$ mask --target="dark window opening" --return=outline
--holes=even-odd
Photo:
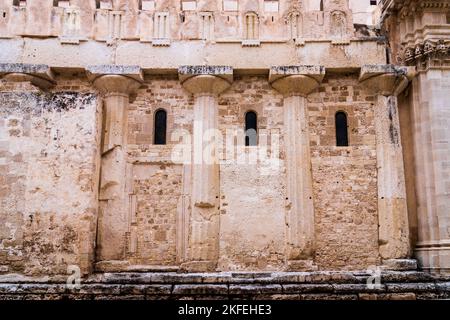
[[[245,146],[256,146],[257,144],[257,116],[255,112],[251,111],[250,111],[246,113],[245,118]]]
[[[335,116],[336,136],[336,145],[339,146],[348,146],[348,130],[347,115],[343,112],[337,112]]]
[[[324,7],[323,0],[321,0],[320,3],[320,11],[324,11]]]
[[[159,110],[155,113],[154,130],[154,144],[157,145],[165,145],[166,143],[167,118],[167,114],[165,110]]]
[[[370,0],[370,5],[377,5],[377,1],[375,0]]]

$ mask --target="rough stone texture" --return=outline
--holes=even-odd
[[[354,268],[363,269],[379,263],[378,240],[376,155],[373,101],[375,97],[363,90],[355,77],[328,76],[315,94],[309,95],[309,121],[311,140],[311,149],[316,215],[316,239],[317,243],[316,260],[320,267],[331,266],[338,269]],[[349,147],[336,147],[334,116],[338,111],[346,112],[348,119]]]
[[[417,267],[434,274],[450,272],[450,191],[448,110],[449,72],[448,2],[444,1],[383,1],[361,13],[361,2],[342,0],[305,1],[279,0],[277,9],[264,1],[242,0],[234,10],[221,1],[196,1],[188,11],[178,0],[157,1],[154,7],[140,1],[71,1],[69,6],[46,0],[21,2],[0,0],[0,276],[0,295],[5,299],[204,299],[208,298],[295,299],[438,299],[448,297],[448,279],[414,271]],[[210,129],[229,134],[242,157],[228,158],[230,149],[218,150],[221,139],[200,140]],[[257,115],[257,145],[244,147],[246,114],[251,111]],[[349,145],[336,147],[336,112],[347,114]],[[155,145],[155,114],[162,109],[167,113],[166,145]],[[385,277],[380,289],[365,288],[366,273],[379,267]],[[79,269],[84,279],[79,293],[61,289],[69,273],[76,277]]]
[[[420,267],[431,272],[448,273],[450,260],[450,222],[448,213],[450,209],[449,156],[449,116],[447,99],[450,85],[449,59],[448,10],[448,1],[434,1],[425,7],[421,1],[404,2],[396,0],[383,6],[383,11],[394,10],[383,19],[383,31],[390,29],[389,37],[392,53],[392,62],[407,65],[417,70],[418,74],[413,80],[403,99],[403,117],[409,117],[408,122],[403,121],[404,131],[411,133],[410,141],[401,141],[408,151],[405,157],[405,167],[410,195],[413,183],[415,188],[415,195],[409,199],[409,205],[415,205],[411,198],[416,201],[416,208],[410,210],[410,220],[417,229],[415,249],[415,254],[418,258]],[[433,10],[432,5],[439,5],[443,10]],[[407,18],[401,12],[414,12]]]
[[[268,273],[264,274],[248,273],[182,274],[162,273],[116,273],[93,276],[83,280],[79,289],[71,289],[61,283],[38,283],[31,280],[26,281],[15,279],[0,279],[9,283],[0,284],[0,300],[21,300],[25,299],[52,300],[62,299],[77,300],[106,300],[124,299],[142,300],[165,299],[188,300],[215,299],[226,300],[240,299],[261,300],[391,300],[445,299],[450,297],[450,278],[429,278],[424,280],[419,272],[402,273],[405,278],[394,278],[395,272],[382,272],[380,286],[371,288],[365,284],[370,274],[343,272],[308,272],[304,273]],[[359,283],[353,283],[348,279],[358,279]]]
[[[96,223],[97,203],[96,199],[98,163],[96,162],[99,124],[99,104],[96,95],[78,81],[63,82],[52,92],[43,94],[32,87],[14,86],[1,82],[0,87],[1,123],[0,121],[2,186],[0,195],[2,211],[0,233],[0,252],[2,272],[21,273],[32,275],[66,273],[68,264],[80,265],[85,273],[91,270]]]
[[[251,162],[240,164],[235,160],[224,163],[220,168],[221,182],[221,234],[219,268],[226,270],[280,270],[284,262],[284,255],[285,185],[284,162],[282,158],[276,168],[271,170],[269,161],[257,161],[254,166]],[[251,111],[257,112],[259,129],[280,134],[282,121],[281,97],[270,87],[265,79],[261,77],[245,77],[235,79],[231,88],[225,93],[221,95],[219,102],[219,113],[221,119],[219,126],[222,133],[239,129],[243,131],[242,125],[246,112]],[[258,147],[250,147],[244,153],[250,157],[258,152]],[[243,132],[236,134],[237,139],[241,139],[240,146],[243,145]],[[261,136],[260,141],[263,146],[267,144]],[[279,154],[268,155],[268,157],[278,158]],[[282,151],[282,144],[278,152]]]

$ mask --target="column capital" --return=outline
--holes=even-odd
[[[286,97],[296,95],[305,97],[319,86],[325,75],[325,68],[322,66],[314,66],[300,65],[298,66],[281,66],[271,67],[269,74],[269,82],[273,88],[282,94]]]
[[[218,95],[230,87],[233,80],[233,71],[232,67],[226,66],[181,66],[178,70],[179,78],[183,87],[191,93],[196,95],[200,95],[204,94],[209,95]]]
[[[51,69],[48,65],[36,64],[7,63],[2,63],[0,66],[0,78],[2,75],[5,80],[13,82],[29,82],[42,90],[46,90],[50,88],[55,84],[54,75]]]
[[[140,67],[136,66],[101,65],[91,66],[86,68],[88,78],[96,88],[106,95],[111,94],[121,94],[128,95],[134,93],[141,85],[143,81],[143,73]]]
[[[362,85],[366,87],[368,90],[384,96],[398,95],[406,88],[410,80],[414,78],[416,74],[415,67],[403,67],[392,65],[364,65],[361,69],[359,80]]]

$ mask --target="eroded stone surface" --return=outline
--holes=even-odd
[[[242,0],[236,10],[218,1],[199,1],[187,11],[175,0],[157,1],[154,7],[139,1],[82,1],[56,2],[37,0],[20,7],[11,1],[0,1],[0,273],[2,298],[53,299],[62,297],[96,299],[141,299],[206,297],[292,299],[429,299],[448,296],[448,280],[413,271],[416,269],[445,274],[449,271],[450,207],[448,112],[449,71],[448,5],[421,6],[419,1],[386,1],[364,12],[355,1],[337,0],[320,2],[283,0],[270,2]],[[222,140],[204,141],[197,138],[214,130],[216,134],[229,134],[246,162],[215,151],[208,163],[203,151],[219,149]],[[257,114],[257,146],[245,146],[246,117]],[[336,113],[345,113],[349,146],[337,146]],[[86,276],[79,295],[60,288],[69,274]],[[167,143],[157,145],[155,115],[165,110]],[[366,289],[364,283],[369,274],[383,270],[403,271],[383,273],[380,289]],[[185,151],[185,163],[174,156]]]

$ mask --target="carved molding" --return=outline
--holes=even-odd
[[[433,61],[440,63],[444,62],[444,60],[450,59],[450,40],[439,39],[437,40],[426,40],[425,42],[419,43],[414,47],[408,47],[404,48],[397,58],[399,64],[412,65],[421,67],[429,65]]]

